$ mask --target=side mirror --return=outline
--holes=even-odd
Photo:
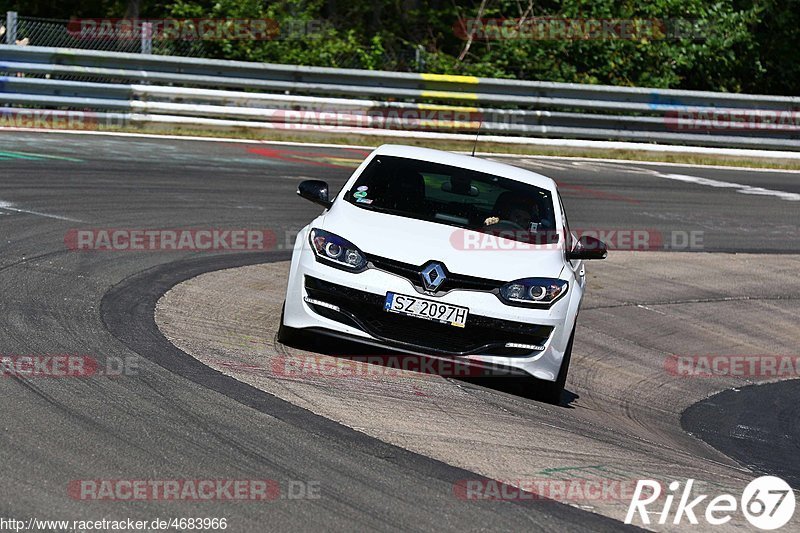
[[[606,258],[608,253],[606,245],[601,241],[594,237],[586,235],[580,238],[574,250],[567,252],[567,260],[583,260],[602,259]]]
[[[328,183],[320,180],[305,180],[298,185],[297,194],[302,197],[313,202],[328,208],[333,204],[329,199]]]

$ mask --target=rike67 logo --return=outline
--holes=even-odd
[[[682,489],[679,481],[669,483],[667,495],[662,499],[662,485],[656,480],[638,480],[634,493],[625,518],[625,524],[631,524],[637,515],[644,526],[653,523],[665,525],[672,514],[672,524],[680,525],[684,519],[691,525],[699,524],[698,515],[711,525],[721,525],[730,521],[739,508],[744,516],[751,525],[762,530],[775,530],[787,524],[794,514],[796,502],[793,490],[784,480],[773,476],[762,476],[750,482],[745,488],[739,500],[731,494],[718,495],[706,502],[708,494],[692,494],[694,479],[687,480]],[[673,504],[677,497],[678,502],[673,511]],[[648,506],[660,508],[649,510]]]

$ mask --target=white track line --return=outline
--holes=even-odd
[[[753,195],[772,196],[789,201],[800,201],[800,194],[774,190],[736,183],[722,181],[688,175],[678,174],[667,174],[657,173],[656,175],[663,178],[713,187],[735,189],[738,193]]]
[[[96,135],[138,138],[217,142],[294,146],[305,146],[327,148],[373,150],[375,146],[304,142],[279,141],[191,136],[151,134],[122,132],[79,131],[71,131],[27,128],[3,127],[0,131],[10,131],[30,133],[38,132],[55,134]],[[487,157],[506,157],[540,159],[557,159],[566,160],[661,166],[673,166],[691,168],[710,168],[728,170],[739,170],[751,172],[767,172],[800,173],[800,170],[714,165],[710,165],[604,158],[556,156],[487,152],[476,152],[476,156]],[[772,158],[781,159],[785,153],[793,159],[800,159],[800,152],[780,152],[760,151]],[[643,151],[650,147],[663,145],[644,144],[635,149]],[[713,152],[702,152],[710,155],[714,155],[713,149],[707,149]],[[466,150],[458,153],[472,153]],[[601,143],[601,141],[585,141]],[[691,149],[701,147],[686,147]],[[739,157],[746,155],[739,153]],[[600,148],[609,148],[607,145]]]
[[[487,152],[476,152],[475,156],[500,158],[507,157],[512,157],[516,159],[522,159],[545,160],[549,159],[569,161],[572,160],[577,161],[609,163],[623,165],[661,166],[676,167],[709,169],[730,170],[738,170],[750,172],[795,173],[800,173],[800,170],[788,169],[751,167],[720,165],[712,165],[637,160],[605,158],[577,157],[522,154],[510,154]]]
[[[40,212],[36,211],[13,207],[14,204],[0,200],[0,209],[20,213],[28,214],[65,221],[82,223],[84,221],[74,218]]]

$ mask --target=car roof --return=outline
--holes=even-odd
[[[477,171],[518,181],[556,192],[556,184],[552,179],[540,174],[517,167],[478,157],[469,156],[446,151],[404,145],[386,144],[377,148],[372,154],[377,155],[388,155],[438,163]]]

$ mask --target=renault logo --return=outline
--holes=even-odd
[[[422,269],[421,274],[424,287],[426,291],[435,292],[446,279],[445,271],[442,265],[434,262]]]

